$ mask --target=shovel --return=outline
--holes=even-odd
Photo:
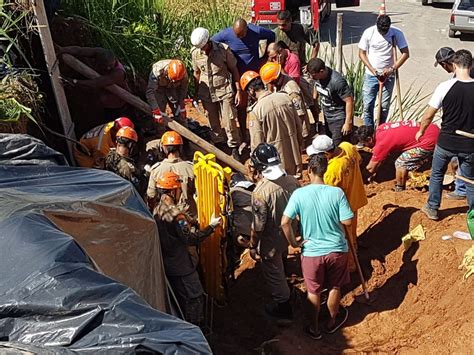
[[[378,127],[380,124],[382,112],[382,97],[384,82],[380,80],[377,82],[379,83],[379,87],[377,101],[377,107],[376,118],[375,127]]]

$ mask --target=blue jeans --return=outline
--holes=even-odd
[[[363,96],[363,102],[364,110],[363,108],[364,122],[365,125],[375,127],[374,116],[374,109],[378,94],[379,88],[379,82],[376,76],[370,75],[366,73],[364,77],[364,81],[362,94]],[[386,122],[389,113],[391,97],[395,81],[395,76],[389,76],[384,83],[382,94],[382,112],[380,120],[380,124]]]
[[[437,145],[436,145],[433,156],[432,167],[429,186],[429,195],[427,205],[433,209],[438,210],[440,206],[442,194],[442,182],[449,163],[453,157],[457,157],[459,162],[459,168],[462,176],[472,180],[474,180],[474,153],[463,153],[444,149]],[[466,183],[467,198],[470,211],[474,208],[474,184]]]

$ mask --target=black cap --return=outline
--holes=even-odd
[[[448,47],[441,47],[437,52],[435,56],[436,61],[434,64],[435,68],[439,63],[445,62],[448,62],[455,53],[455,52],[452,48]]]

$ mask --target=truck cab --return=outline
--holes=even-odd
[[[312,28],[319,29],[319,24],[328,18],[331,12],[331,4],[332,0],[251,0],[251,7],[252,23],[269,26],[276,26],[277,20],[277,12],[284,10],[289,10],[293,16],[293,20]],[[359,6],[361,0],[335,0],[336,8],[354,6]]]

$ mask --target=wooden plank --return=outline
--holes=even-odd
[[[36,17],[37,27],[40,37],[47,67],[47,70],[51,80],[54,94],[56,100],[58,112],[62,123],[64,135],[69,138],[75,139],[74,125],[71,119],[67,101],[60,77],[60,73],[52,39],[46,14],[43,0],[30,0],[32,6]],[[67,141],[68,154],[71,161],[74,165],[74,160],[72,152],[73,142]]]
[[[246,174],[246,170],[243,164],[242,164],[192,132],[174,120],[165,116],[164,117],[165,124],[170,128],[200,147],[207,152],[213,154],[221,161],[235,170],[244,174]],[[134,95],[122,88],[116,85],[114,85],[104,88],[106,89],[143,112],[151,116],[151,107],[145,102],[138,97]],[[86,77],[92,79],[99,77],[99,74],[88,66],[70,54],[62,54],[62,58],[65,63],[77,72]]]

